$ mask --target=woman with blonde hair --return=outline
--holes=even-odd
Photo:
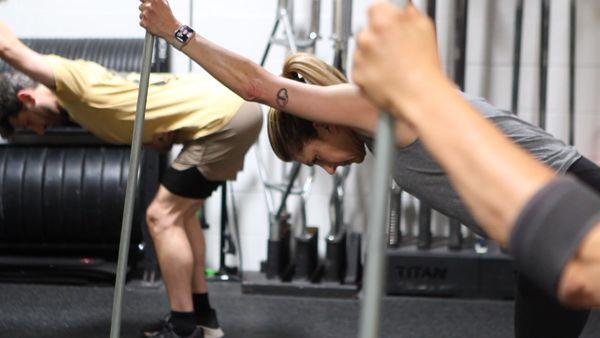
[[[317,123],[289,113],[271,106],[268,116],[268,134],[271,146],[276,155],[283,161],[291,161],[295,160],[307,164],[316,164],[322,166],[328,173],[332,174],[337,166],[362,162],[365,156],[364,145],[365,137],[362,131],[340,125]],[[328,86],[339,85],[347,82],[346,77],[335,68],[312,55],[304,53],[297,53],[287,58],[284,63],[282,76],[302,83],[321,86]],[[331,138],[331,134],[338,136]]]
[[[301,53],[292,55],[285,61],[282,76],[272,74],[250,60],[213,43],[179,22],[173,15],[166,0],[142,0],[140,25],[174,45],[201,66],[219,81],[246,100],[258,102],[272,107],[268,115],[268,136],[275,154],[284,161],[297,161],[310,166],[318,165],[332,175],[337,167],[363,162],[366,148],[372,149],[372,138],[377,128],[378,108],[361,95],[359,88],[349,83],[339,71],[312,55]],[[424,201],[440,212],[456,219],[477,233],[485,235],[456,193],[444,171],[428,153],[410,124],[396,119],[395,134],[397,149],[394,160],[393,178],[402,189]],[[570,172],[600,193],[600,168],[569,146],[539,128],[525,122],[509,112],[494,107],[482,99],[463,95],[470,105],[504,132],[512,141],[561,174]],[[519,276],[515,308],[515,332],[517,337],[577,337],[585,325],[590,311],[567,309],[522,276]],[[182,32],[182,26],[187,35],[183,38],[172,32]]]

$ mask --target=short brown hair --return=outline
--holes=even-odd
[[[317,137],[317,132],[313,126],[313,122],[293,115],[277,109],[271,108],[268,114],[268,135],[271,146],[277,157],[284,161],[288,162],[293,160],[293,156],[301,151],[306,142]],[[298,80],[311,84],[325,86],[340,84],[348,82],[346,78],[339,70],[310,54],[304,53],[297,53],[288,57],[284,64],[282,76],[286,78]]]
[[[24,74],[19,72],[0,73],[0,136],[7,139],[11,137],[14,133],[14,127],[9,122],[9,117],[18,115],[23,108],[22,102],[18,99],[17,95],[20,90],[28,88],[36,88],[38,83]]]

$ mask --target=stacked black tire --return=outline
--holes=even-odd
[[[116,259],[119,243],[130,151],[130,146],[107,144],[77,126],[49,130],[43,137],[23,131],[16,135],[13,141],[0,145],[0,255],[4,257],[14,255],[50,256],[99,257],[110,261]],[[95,61],[111,69],[122,72],[139,72],[143,45],[142,39],[37,39],[24,42],[43,54],[56,54],[73,59],[80,58]],[[157,189],[164,158],[154,151],[144,150],[142,154],[139,187],[137,193],[131,246],[132,252],[142,252],[144,239],[144,216],[146,208]],[[160,58],[153,64],[153,71],[168,71],[168,59]],[[0,71],[10,71],[8,66],[0,62]]]

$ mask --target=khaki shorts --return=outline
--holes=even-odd
[[[214,133],[187,143],[177,157],[170,166],[179,171],[188,169],[195,166],[207,180],[216,181],[234,180],[238,172],[243,170],[245,154],[256,140],[261,130],[263,117],[262,111],[259,105],[255,103],[244,102],[231,120],[221,129]]]

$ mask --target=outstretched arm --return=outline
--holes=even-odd
[[[50,66],[43,56],[32,50],[21,42],[3,22],[0,22],[0,57],[12,67],[44,85],[53,89],[55,85],[53,72]]]
[[[371,7],[369,14],[369,27],[358,37],[358,48],[354,58],[353,79],[377,105],[413,125],[422,141],[446,171],[455,187],[476,218],[491,237],[503,245],[526,242],[528,236],[514,236],[523,233],[531,235],[547,248],[546,243],[574,244],[563,256],[549,245],[548,255],[541,254],[538,246],[525,246],[521,256],[516,256],[517,262],[531,262],[530,257],[537,259],[544,267],[559,267],[555,280],[549,281],[540,280],[539,285],[551,290],[564,302],[572,305],[588,307],[600,305],[600,226],[597,222],[598,196],[590,192],[582,195],[590,217],[578,224],[570,224],[574,221],[561,222],[560,217],[552,218],[563,205],[554,202],[574,203],[562,198],[561,191],[547,194],[549,187],[556,187],[557,182],[552,171],[505,138],[500,131],[482,117],[463,99],[443,72],[439,62],[433,25],[431,21],[411,6],[403,10],[381,2]],[[566,236],[550,238],[550,233],[535,231],[541,228],[548,230],[563,229]],[[586,191],[585,187],[573,183],[567,186],[575,197]],[[553,265],[557,257],[568,257],[562,264]],[[580,211],[582,205],[574,204]],[[525,218],[533,215],[538,218]]]
[[[276,108],[312,121],[344,125],[364,130],[372,133],[376,126],[376,107],[362,96],[357,87],[351,84],[345,84],[325,87],[305,84],[274,75],[264,69],[259,65],[244,57],[215,44],[196,33],[194,39],[183,47],[182,51],[191,58],[219,81],[246,100],[258,102]],[[173,34],[181,24],[173,15],[166,0],[141,0],[140,25],[152,33],[165,39],[170,42],[173,40]]]

